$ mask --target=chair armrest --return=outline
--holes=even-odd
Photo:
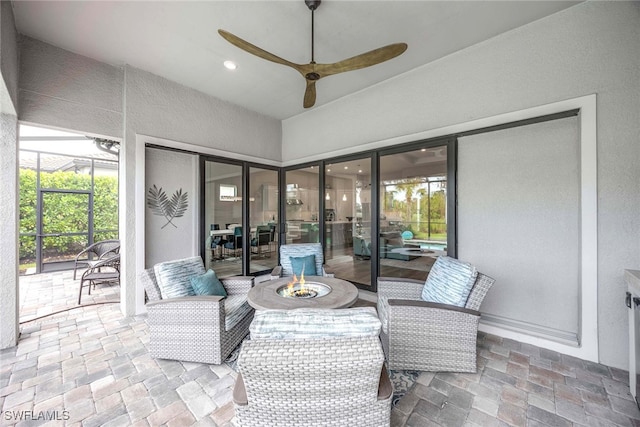
[[[89,252],[90,248],[91,247],[84,249],[76,255],[75,260],[76,262],[79,261],[80,257],[85,254]]]
[[[109,267],[116,268],[115,264],[117,264],[120,259],[120,255],[116,254],[111,256],[107,258],[100,259],[97,261],[91,264],[87,271],[92,271],[98,269],[102,267]]]
[[[98,259],[102,259],[116,255],[119,253],[119,249],[115,249],[104,253],[98,257]]]
[[[219,296],[203,295],[198,296],[189,296],[165,299],[153,301],[149,301],[146,305],[147,309],[152,308],[158,306],[164,306],[177,303],[202,302],[219,303],[226,297]]]
[[[282,273],[282,267],[283,266],[279,265],[272,270],[271,275],[271,280],[277,279],[281,277]]]
[[[442,310],[446,310],[446,311],[463,313],[475,316],[481,316],[479,311],[453,305],[431,302],[420,300],[392,299],[388,299],[388,303],[390,307],[405,306],[419,307],[427,309]]]
[[[424,286],[424,281],[414,279],[386,277],[378,277],[378,295],[384,297],[400,299],[419,300],[421,297]]]
[[[230,276],[232,277],[222,278],[221,281],[225,289],[229,295],[243,294],[247,294],[254,284],[254,276]]]
[[[246,393],[246,390],[242,376],[239,372],[234,385],[232,398],[234,403],[238,405],[242,405],[244,406],[248,405],[248,397]]]

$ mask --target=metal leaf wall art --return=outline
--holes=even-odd
[[[188,208],[188,192],[183,193],[181,188],[179,189],[169,198],[162,187],[158,188],[154,185],[149,188],[147,196],[147,205],[154,215],[162,216],[168,221],[160,228],[163,229],[170,224],[176,228],[178,227],[172,222],[174,218],[182,217]]]

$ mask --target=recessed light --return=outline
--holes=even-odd
[[[426,148],[422,148],[421,151],[424,152],[426,151]]]
[[[348,168],[348,166],[344,166],[344,169],[347,170]]]
[[[360,169],[359,168],[358,173],[362,173],[362,169]]]
[[[327,169],[327,172],[331,172],[331,169]]]
[[[230,70],[234,70],[237,68],[237,64],[232,61],[228,60],[225,60],[223,64],[226,68]]]

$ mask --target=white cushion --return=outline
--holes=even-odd
[[[381,325],[374,307],[360,307],[335,310],[303,308],[291,310],[257,310],[250,328],[251,339],[269,338],[278,339],[294,339],[340,337],[369,336],[379,336]]]
[[[475,283],[478,273],[477,269],[472,265],[447,256],[440,256],[436,261],[432,267],[427,278],[422,294],[422,300],[427,301],[464,307],[471,291]]]

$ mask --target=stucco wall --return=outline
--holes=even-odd
[[[354,95],[284,121],[283,126],[283,161],[290,162],[307,156],[350,147],[354,150],[392,139],[477,119],[595,93],[597,97],[598,177],[598,295],[600,359],[605,364],[624,368],[627,362],[626,337],[627,332],[626,313],[621,303],[624,295],[623,269],[638,268],[640,263],[640,193],[636,190],[640,177],[640,145],[638,141],[640,128],[640,2],[585,2],[412,71]]]
[[[87,58],[22,35],[20,39],[20,61],[19,120],[27,122],[117,138],[122,138],[122,119],[123,73],[122,69]]]
[[[7,114],[16,114],[18,80],[18,55],[17,36],[11,4],[8,0],[0,2],[0,108],[1,112]]]
[[[17,116],[10,114],[0,114],[0,177],[3,189],[0,193],[0,252],[0,348],[12,347],[17,344],[18,333],[19,301],[18,258],[17,244],[13,243],[18,241],[18,176],[17,172],[18,158],[17,147],[14,142],[17,136]]]
[[[18,52],[17,37],[11,3],[3,0],[0,4],[0,181],[3,187],[0,193],[0,259],[0,348],[13,347],[17,342],[19,332],[18,327],[19,294],[18,279],[18,252],[17,248],[18,234],[17,147],[16,143],[17,127]]]
[[[580,151],[578,118],[572,117],[465,137],[459,139],[457,188],[458,212],[458,258],[474,263],[481,271],[497,280],[482,304],[483,321],[490,315],[493,320],[514,321],[534,330],[540,328],[547,333],[578,342],[581,316],[580,305]]]

